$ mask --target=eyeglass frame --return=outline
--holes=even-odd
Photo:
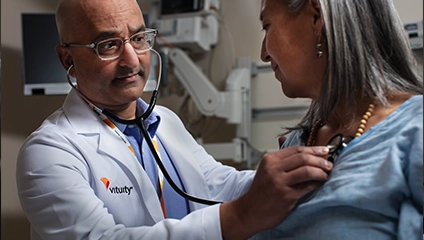
[[[90,44],[65,43],[60,44],[65,47],[81,47],[90,48],[94,50],[94,51],[100,59],[105,61],[109,60],[113,60],[119,58],[122,54],[124,50],[125,43],[129,42],[134,49],[137,54],[140,54],[149,50],[153,48],[154,43],[156,35],[158,34],[158,30],[154,29],[146,28],[145,31],[142,31],[135,33],[128,38],[120,38],[118,37],[101,40],[97,42],[94,42]],[[99,44],[110,41],[114,40],[118,40],[118,39],[123,43],[120,47],[120,52],[116,56],[110,57],[101,57],[98,48]],[[139,34],[152,34],[153,38],[152,44],[146,49],[141,50],[139,51],[135,49],[131,41],[134,37],[138,35]]]

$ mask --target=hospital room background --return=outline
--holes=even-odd
[[[188,13],[175,8],[164,10],[160,0],[138,0],[144,14],[148,27],[157,28],[160,34],[155,44],[155,49],[160,50],[164,61],[164,70],[159,93],[158,104],[167,106],[179,115],[190,132],[217,160],[240,169],[254,169],[263,153],[278,150],[278,135],[283,132],[283,127],[292,126],[300,119],[307,109],[309,101],[302,99],[289,99],[285,97],[269,66],[260,60],[260,51],[263,34],[259,20],[260,0],[206,0],[206,9]],[[34,15],[52,15],[59,0],[2,0],[1,5],[1,125],[1,239],[29,239],[29,224],[21,209],[17,194],[15,179],[16,159],[19,149],[26,137],[40,125],[43,120],[61,106],[67,92],[71,88],[66,83],[66,74],[54,57],[48,61],[43,53],[31,53],[26,48],[25,40],[30,46],[36,37],[47,42],[51,32],[48,27],[32,27],[25,24],[35,24]],[[393,0],[405,25],[405,33],[409,36],[411,45],[422,70],[423,58],[422,36],[423,0]],[[50,84],[29,82],[31,78],[41,80],[33,71],[43,69],[50,75],[59,71],[61,82]],[[157,59],[153,59],[152,74],[148,83],[153,85],[157,76]],[[148,85],[142,98],[149,101],[150,94]],[[30,70],[31,66],[38,69]]]

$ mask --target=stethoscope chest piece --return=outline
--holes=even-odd
[[[327,148],[329,148],[329,156],[328,160],[332,162],[336,159],[339,154],[343,149],[352,139],[351,137],[346,137],[342,134],[337,134],[331,138],[327,144]]]

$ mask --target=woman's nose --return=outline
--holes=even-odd
[[[266,49],[265,40],[265,38],[262,42],[261,53],[261,60],[265,62],[269,62],[271,58],[268,54]]]

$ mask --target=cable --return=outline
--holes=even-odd
[[[144,124],[140,123],[139,127],[142,133],[146,139],[148,141],[146,141],[157,163],[165,178],[171,186],[178,194],[187,199],[191,201],[208,205],[209,205],[219,204],[223,202],[217,201],[209,200],[192,196],[181,190],[175,183],[167,171],[156,151],[149,135],[147,131],[144,126]]]

